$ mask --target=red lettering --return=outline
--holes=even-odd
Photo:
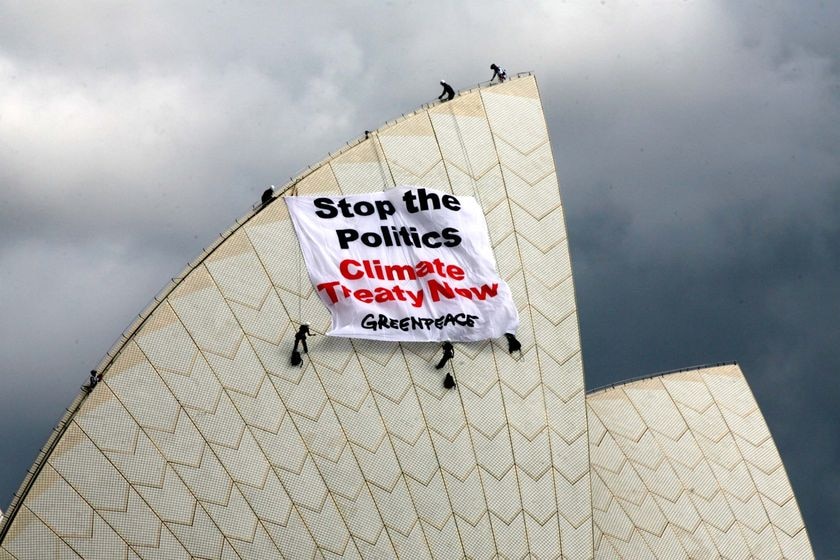
[[[320,291],[325,290],[332,303],[334,304],[338,301],[338,297],[334,287],[341,285],[337,280],[332,282],[324,283],[316,285],[317,290]]]
[[[441,283],[434,279],[430,279],[428,282],[429,291],[431,299],[435,302],[440,301],[441,297],[441,294],[448,299],[454,298],[455,294],[450,286],[445,282]]]
[[[378,260],[365,260],[359,261],[352,259],[345,259],[339,262],[339,270],[342,277],[349,280],[358,280],[364,278],[383,280],[413,280],[430,275],[437,275],[443,278],[450,278],[456,281],[462,281],[465,277],[465,270],[456,264],[448,264],[438,259],[431,261],[422,260],[413,265],[405,264],[388,264],[384,265]]]
[[[498,283],[490,285],[484,284],[479,287],[461,288],[452,288],[447,282],[439,282],[433,278],[428,281],[429,292],[432,301],[440,301],[441,297],[452,299],[458,296],[468,299],[477,299],[482,301],[490,297],[496,297],[498,290]]]
[[[459,281],[463,280],[465,276],[464,270],[460,267],[453,264],[451,264],[446,266],[446,275],[454,280]]]
[[[495,283],[490,286],[483,284],[480,288],[472,287],[469,289],[475,294],[476,298],[483,301],[488,297],[496,297],[498,289],[498,285],[499,284]]]
[[[363,277],[363,272],[356,270],[355,272],[351,272],[351,267],[357,267],[361,266],[359,262],[351,259],[346,259],[341,261],[340,266],[340,271],[342,276],[350,280],[355,280],[359,279]]]

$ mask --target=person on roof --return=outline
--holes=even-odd
[[[448,361],[454,357],[454,350],[453,346],[450,341],[446,341],[442,343],[443,355],[438,364],[436,365],[436,369],[441,369],[445,366]]]
[[[449,373],[447,373],[444,379],[443,386],[447,389],[453,389],[456,385],[456,383],[454,377]]]
[[[489,66],[494,72],[494,73],[490,80],[491,82],[498,77],[500,83],[504,82],[507,78],[506,71],[502,68],[501,68],[494,63]]]
[[[505,336],[508,342],[509,352],[511,355],[515,352],[519,352],[519,356],[522,357],[522,345],[518,340],[513,333],[505,333]]]
[[[267,204],[271,201],[274,196],[274,186],[272,185],[262,193],[261,202],[262,207]]]
[[[295,335],[295,341],[291,357],[291,364],[294,366],[302,366],[302,360],[301,351],[298,349],[300,344],[303,353],[308,354],[307,336],[311,334],[309,328],[308,324],[305,323],[300,326],[298,331]]]
[[[440,83],[443,87],[443,91],[438,98],[441,101],[448,101],[454,98],[455,94],[454,89],[450,85],[445,82],[445,80],[441,80]]]
[[[102,379],[102,374],[97,372],[96,370],[91,370],[89,374],[89,379],[88,384],[81,387],[84,392],[90,393],[93,389]]]

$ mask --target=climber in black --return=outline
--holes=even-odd
[[[505,333],[505,336],[508,342],[509,352],[512,356],[513,353],[518,351],[521,359],[522,356],[522,346],[520,342],[516,338],[514,334],[510,333]]]
[[[448,341],[442,343],[443,355],[442,357],[436,366],[436,369],[441,369],[445,366],[448,361],[454,357],[454,348],[452,344]]]
[[[444,379],[443,386],[447,389],[451,389],[455,387],[456,385],[454,378],[450,373],[447,373]]]
[[[306,338],[310,333],[308,324],[302,324],[295,335],[295,342],[291,357],[291,364],[294,366],[302,366],[302,359],[301,352],[297,349],[301,344],[303,353],[308,354],[308,348]]]
[[[442,343],[443,355],[436,366],[436,369],[442,369],[447,363],[450,360],[454,357],[454,348],[450,341],[446,341]],[[447,389],[451,389],[455,387],[456,384],[454,378],[451,373],[447,372],[442,385]]]
[[[507,78],[506,71],[498,66],[494,63],[489,66],[494,72],[494,73],[490,80],[491,82],[498,77],[500,83],[504,82]]]
[[[454,98],[455,94],[454,89],[450,85],[445,82],[445,80],[441,80],[440,83],[443,87],[443,91],[438,98],[441,101],[448,101]]]
[[[269,203],[272,199],[274,195],[274,189],[273,185],[272,185],[262,193],[261,201],[261,205],[264,206]]]
[[[83,385],[82,389],[89,394],[102,378],[102,374],[98,374],[96,370],[91,370],[89,376],[89,380],[87,385]]]

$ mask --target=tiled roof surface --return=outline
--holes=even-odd
[[[477,197],[485,212],[500,271],[510,286],[521,315],[522,359],[508,355],[505,340],[457,345],[453,363],[459,390],[446,391],[434,366],[438,345],[425,343],[384,343],[313,336],[304,368],[289,365],[290,346],[297,324],[306,321],[317,334],[327,330],[328,316],[308,280],[282,196],[242,222],[184,273],[127,335],[104,369],[104,379],[65,421],[17,500],[16,513],[2,540],[2,551],[14,558],[337,558],[453,558],[592,557],[592,533],[584,394],[577,321],[563,215],[549,142],[535,80],[529,76],[461,94],[451,102],[424,107],[321,163],[282,193],[362,193],[410,183]]]
[[[657,559],[723,558],[730,559],[803,559],[814,558],[805,528],[781,460],[757,404],[738,366],[733,364],[679,372],[631,382],[587,395],[591,456],[596,558]]]

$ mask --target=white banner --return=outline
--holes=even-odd
[[[471,197],[460,197],[428,188],[404,186],[382,192],[351,196],[331,195],[284,197],[289,209],[312,283],[332,316],[332,329],[328,334],[335,336],[398,341],[473,341],[500,337],[505,333],[514,333],[520,320],[508,286],[498,276],[484,215],[477,201]]]

